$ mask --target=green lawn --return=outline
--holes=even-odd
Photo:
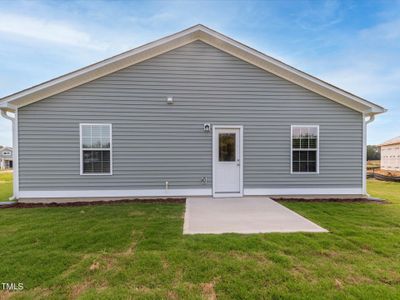
[[[104,206],[55,208],[13,209],[0,210],[0,282],[24,283],[25,291],[0,294],[0,298],[10,296],[18,299],[45,298],[61,299],[66,298],[99,299],[216,299],[347,299],[400,299],[400,184],[369,181],[369,190],[372,195],[390,200],[391,204],[351,203],[284,203],[289,207],[330,230],[330,233],[316,233],[238,235],[234,234],[220,235],[182,236],[184,205],[176,204],[127,204]]]
[[[9,199],[12,195],[13,193],[12,174],[13,176],[12,172],[6,171],[0,171],[0,202],[3,201],[9,201]]]

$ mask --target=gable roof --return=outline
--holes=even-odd
[[[12,153],[13,149],[12,147],[4,146],[0,145],[0,156],[3,157],[3,151],[11,151]]]
[[[45,82],[10,95],[0,99],[0,109],[13,112],[15,108],[22,107],[80,85],[148,59],[198,40],[202,41],[225,52],[287,80],[339,103],[360,112],[371,115],[382,113],[386,111],[383,107],[352,94],[299,70],[230,38],[209,28],[199,24],[182,31],[112,57],[64,75]]]
[[[388,140],[378,146],[384,146],[389,145],[400,144],[400,136],[393,138]]]

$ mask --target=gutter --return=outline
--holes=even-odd
[[[367,126],[370,122],[371,124],[375,119],[375,114],[371,114],[370,113],[369,118],[365,123]]]
[[[16,151],[18,151],[15,144],[14,129],[16,125],[16,118],[14,117],[9,116],[7,112],[4,108],[0,108],[1,114],[2,117],[11,121],[12,122],[13,134],[13,155],[14,169],[16,165],[17,167],[18,165],[19,164],[15,164],[16,160]],[[15,180],[18,180],[18,178],[14,178],[17,176],[14,176],[13,189],[13,193],[12,197],[9,198],[9,200],[15,200],[17,199],[16,194],[15,184]],[[13,172],[15,175],[15,170]]]

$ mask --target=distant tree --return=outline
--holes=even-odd
[[[380,160],[380,147],[375,145],[368,145],[367,148],[367,160]]]

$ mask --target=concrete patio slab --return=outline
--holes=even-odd
[[[202,197],[188,197],[186,203],[186,208],[184,224],[184,234],[207,234],[240,233],[245,234],[258,233],[287,232],[328,232],[328,231],[291,210],[283,206],[267,197],[220,198]]]

